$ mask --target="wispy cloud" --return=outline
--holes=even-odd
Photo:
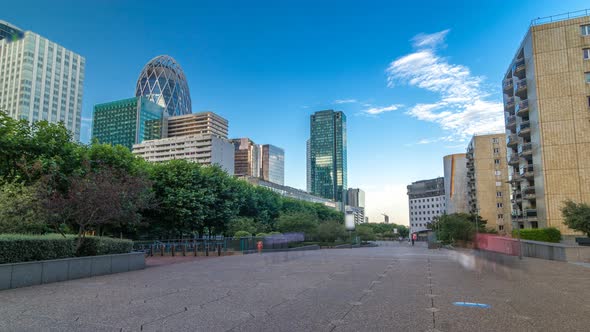
[[[388,86],[393,87],[398,83],[405,84],[419,88],[438,94],[439,100],[433,103],[418,103],[408,109],[407,114],[421,120],[439,124],[442,129],[450,131],[455,138],[464,139],[476,133],[498,131],[502,131],[504,127],[503,118],[503,107],[501,102],[496,100],[490,100],[491,92],[483,83],[485,78],[473,75],[468,67],[458,64],[452,64],[446,59],[437,54],[435,46],[444,43],[444,38],[450,30],[445,30],[434,34],[427,35],[421,34],[413,38],[415,52],[403,56],[391,62],[386,71],[388,75]]]
[[[392,104],[392,105],[381,107],[373,107],[362,110],[362,113],[369,115],[377,115],[383,113],[397,110],[404,106],[401,104]]]
[[[450,31],[450,28],[442,31],[430,34],[421,33],[417,35],[412,38],[413,46],[416,48],[422,48],[426,47],[433,48],[442,45],[444,46],[444,42],[447,35]]]
[[[359,102],[355,99],[338,99],[333,102],[335,104],[342,104],[355,103]]]
[[[81,122],[92,122],[92,118],[86,117],[81,117]]]

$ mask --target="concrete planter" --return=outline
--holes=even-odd
[[[544,242],[528,240],[522,240],[522,246],[523,256],[551,260],[573,262],[590,262],[590,247],[584,246],[574,246],[565,244]]]
[[[69,280],[136,270],[145,268],[145,257],[143,252],[133,253],[69,258],[52,260],[5,264],[0,264],[0,290]]]

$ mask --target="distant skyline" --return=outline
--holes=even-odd
[[[214,1],[170,1],[157,5],[149,1],[16,1],[4,3],[0,18],[25,30],[31,30],[85,57],[86,63],[81,141],[89,141],[93,105],[134,96],[137,79],[144,65],[155,56],[166,54],[176,59],[185,72],[191,94],[193,112],[211,111],[229,119],[229,137],[249,137],[257,143],[272,144],[285,149],[285,185],[306,188],[306,141],[309,136],[309,115],[326,108],[342,111],[347,115],[348,186],[366,191],[367,216],[371,222],[383,221],[382,212],[390,216],[390,222],[408,224],[407,185],[414,181],[443,176],[443,155],[465,151],[470,136],[475,133],[503,130],[501,80],[532,19],[590,7],[586,1],[474,1],[436,1],[397,3],[390,1],[263,1],[239,2],[218,0]]]

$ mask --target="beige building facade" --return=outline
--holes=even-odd
[[[202,112],[198,113],[168,117],[167,132],[167,137],[177,137],[191,135],[203,135],[208,134],[215,135],[219,137],[227,139],[228,135],[228,121],[222,117],[212,112]]]
[[[469,213],[480,215],[482,219],[487,221],[487,228],[494,229],[500,234],[510,234],[512,228],[511,224],[510,187],[508,181],[507,150],[505,142],[507,136],[503,133],[496,134],[474,135],[467,148],[466,158],[467,178],[467,189]]]
[[[467,158],[465,153],[460,153],[449,155],[443,157],[445,194],[446,206],[446,214],[461,213],[469,213],[468,198],[467,191],[468,187],[467,180]]]
[[[512,220],[522,228],[557,227],[563,234],[572,235],[576,233],[564,225],[560,209],[566,199],[590,204],[590,18],[587,11],[576,18],[549,17],[533,21],[506,73],[503,82],[504,104],[513,205]]]

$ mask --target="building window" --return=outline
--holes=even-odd
[[[498,219],[503,219],[503,214],[498,214]]]
[[[584,49],[583,50],[583,56],[584,60],[589,60],[590,58],[590,48],[586,48]]]
[[[501,176],[501,171],[500,170],[496,170],[495,173],[496,176]]]
[[[497,138],[492,138],[492,143],[497,143],[495,144],[499,143],[499,139]]]
[[[588,106],[590,109],[590,96],[587,97],[588,101]]]
[[[494,148],[493,151],[495,153],[499,153],[499,151],[500,153],[499,148]]]
[[[497,203],[497,208],[503,208],[503,203]]]
[[[499,187],[503,184],[501,182],[496,182],[496,187]]]
[[[588,25],[582,25],[581,28],[581,35],[585,36],[589,36],[590,34],[590,24]]]
[[[585,81],[586,83],[590,83],[590,72],[586,72],[585,75]]]
[[[498,191],[496,196],[498,197],[502,197],[502,192]]]
[[[497,166],[498,165],[500,164],[500,159],[495,159],[494,162]]]
[[[504,226],[503,225],[499,225],[498,227],[501,232],[504,228]]]

